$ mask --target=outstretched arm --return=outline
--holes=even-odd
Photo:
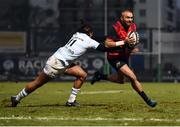
[[[109,48],[105,47],[105,45],[100,43],[96,49],[96,50],[100,51],[105,52],[118,51],[116,50],[121,51],[124,50],[119,46]]]

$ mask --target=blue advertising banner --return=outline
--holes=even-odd
[[[24,81],[33,80],[43,68],[45,65],[46,61],[48,57],[35,57],[29,58],[20,56],[20,57],[15,56],[9,57],[1,57],[0,60],[0,81]],[[74,62],[77,64],[78,64],[90,75],[96,71],[96,70],[100,70],[103,68],[104,62],[104,58],[103,54],[97,54],[96,56],[93,54],[87,54]],[[54,80],[73,80],[74,78],[75,77],[63,75],[65,76],[58,77]]]

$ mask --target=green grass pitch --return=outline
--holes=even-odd
[[[131,87],[130,83],[123,84],[118,84],[107,82],[99,82],[94,85],[90,85],[90,83],[85,83],[81,89],[81,91],[78,95],[77,100],[81,105],[80,107],[69,107],[63,106],[68,99],[73,82],[50,82],[45,85],[27,97],[15,108],[9,107],[10,102],[10,96],[14,95],[20,91],[24,87],[25,83],[0,82],[0,126],[43,126],[100,126],[122,126],[126,125],[130,126],[134,125],[139,126],[141,125],[144,126],[148,125],[153,126],[157,125],[160,126],[165,126],[163,125],[171,126],[173,125],[180,126],[180,83],[143,83],[144,90],[151,98],[155,99],[158,103],[157,107],[153,108],[148,107],[143,101],[140,97]]]

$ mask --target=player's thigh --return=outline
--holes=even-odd
[[[65,71],[66,74],[78,77],[86,77],[87,75],[87,73],[80,67],[81,66],[75,65],[71,67],[66,69],[66,73]]]
[[[42,84],[46,83],[53,78],[50,77],[42,71],[35,80],[37,83]]]
[[[126,63],[125,65],[123,65],[120,69],[119,67],[120,72],[121,72],[128,77],[132,79],[136,79],[136,75],[134,73],[129,67]]]

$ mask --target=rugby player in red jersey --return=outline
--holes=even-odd
[[[128,38],[127,36],[128,32],[135,31],[136,31],[136,26],[134,22],[133,24],[133,13],[130,9],[126,9],[122,11],[121,14],[120,20],[113,24],[113,28],[115,33],[115,37],[111,36],[110,38],[110,36],[106,39],[105,43],[107,47],[111,47],[111,45],[113,41],[117,43],[117,40],[119,40],[119,42],[123,50],[108,52],[107,55],[107,59],[109,63],[117,72],[117,73],[109,75],[105,75],[100,73],[99,71],[95,72],[95,73],[92,79],[91,84],[93,84],[97,81],[102,80],[107,80],[118,83],[124,83],[124,80],[125,76],[128,77],[134,90],[137,92],[150,107],[155,107],[157,104],[157,102],[153,100],[152,100],[147,96],[143,90],[141,83],[138,80],[136,76],[133,71],[132,71],[128,65],[128,63],[129,57],[131,53],[134,53],[139,51],[139,49],[135,47],[131,47],[127,44],[130,43],[134,40],[132,38]]]

